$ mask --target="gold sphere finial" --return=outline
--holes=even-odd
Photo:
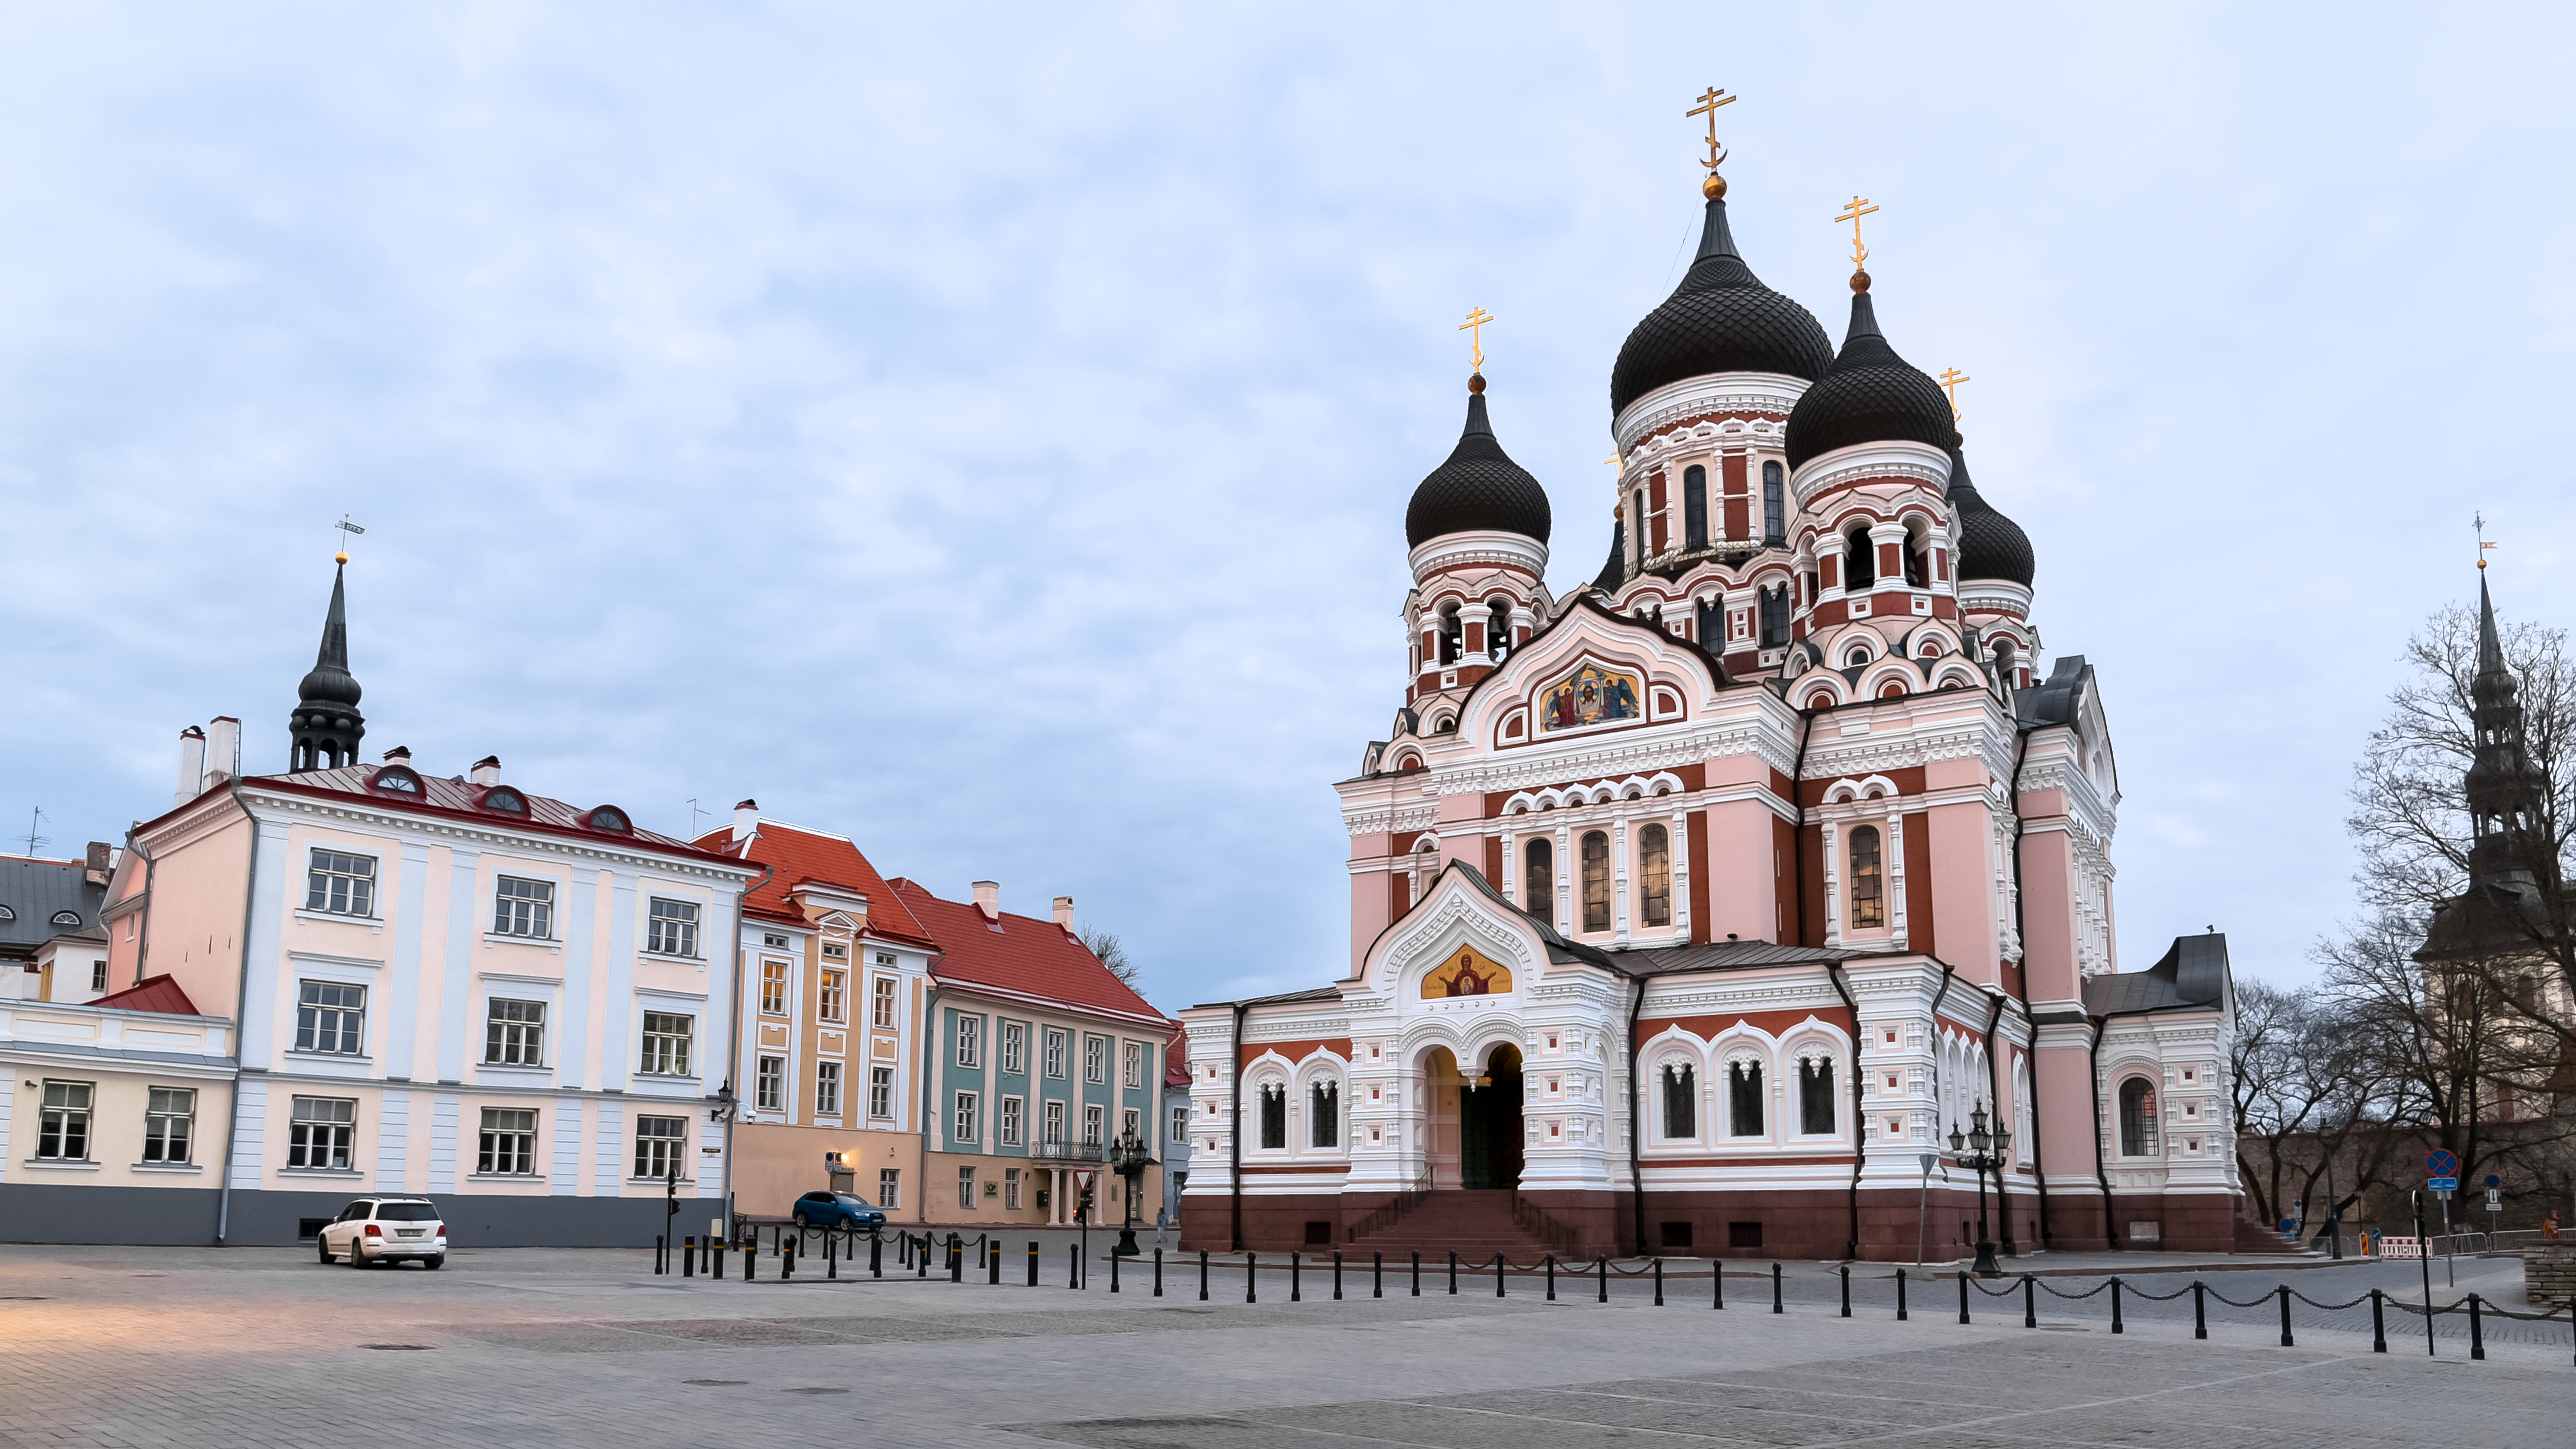
[[[1472,373],[1467,386],[1472,396],[1484,394],[1487,385],[1484,377],[1479,373]]]
[[[349,560],[349,555],[344,551],[335,553],[335,563],[345,565]]]
[[[1722,199],[1727,192],[1727,183],[1722,175],[1713,172],[1704,179],[1703,188],[1704,197],[1710,200]]]
[[[1851,289],[1856,293],[1865,293],[1870,289],[1871,279],[1865,269],[1854,272],[1850,280]]]

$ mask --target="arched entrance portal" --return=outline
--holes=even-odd
[[[1517,1188],[1524,1163],[1522,1064],[1519,1050],[1509,1045],[1494,1046],[1478,1076],[1460,1082],[1459,1103],[1460,1186],[1470,1189]]]

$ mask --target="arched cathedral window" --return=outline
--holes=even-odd
[[[1722,596],[1698,601],[1696,605],[1696,636],[1702,647],[1712,653],[1723,653],[1725,644],[1724,623],[1724,600]]]
[[[1525,908],[1529,914],[1545,920],[1553,920],[1554,878],[1551,841],[1542,836],[1528,841],[1524,849],[1523,885]]]
[[[1582,929],[1587,932],[1610,930],[1610,879],[1608,838],[1605,832],[1594,831],[1584,834],[1580,843],[1581,858],[1583,921]]]
[[[1738,1137],[1763,1136],[1763,1075],[1761,1065],[1757,1062],[1739,1060],[1728,1065],[1729,1135]]]
[[[1507,601],[1497,600],[1490,604],[1486,635],[1486,651],[1491,661],[1497,666],[1505,660],[1513,646],[1513,638],[1510,621],[1510,608]]]
[[[1799,1065],[1800,1132],[1809,1135],[1831,1134],[1836,1131],[1836,1114],[1833,1064],[1829,1059],[1819,1056],[1803,1059]]]
[[[1759,609],[1760,647],[1766,649],[1784,647],[1789,643],[1791,623],[1787,584],[1783,584],[1759,590]]]
[[[1463,629],[1459,607],[1454,603],[1443,607],[1440,618],[1439,664],[1444,667],[1454,666],[1461,658]]]
[[[1338,1081],[1326,1080],[1315,1083],[1310,1090],[1310,1136],[1312,1145],[1321,1148],[1338,1147],[1339,1092]]]
[[[1661,1070],[1664,1127],[1663,1136],[1669,1139],[1691,1139],[1697,1136],[1695,1109],[1697,1097],[1694,1067],[1685,1063],[1668,1063]]]
[[[1849,845],[1850,871],[1850,927],[1856,930],[1881,928],[1886,924],[1881,833],[1876,826],[1863,825],[1852,829]]]
[[[1871,588],[1875,582],[1875,550],[1866,527],[1856,527],[1845,538],[1845,586],[1847,591],[1857,592]]]
[[[1642,570],[1649,553],[1648,522],[1645,505],[1645,494],[1642,489],[1633,493],[1633,517],[1636,523],[1636,556],[1638,568]]]
[[[2145,1078],[2131,1078],[2123,1083],[2118,1093],[2118,1108],[2121,1155],[2134,1157],[2158,1155],[2157,1113],[2153,1086]]]
[[[1910,534],[1901,547],[1905,583],[1918,589],[1927,587],[1929,544],[1918,535]]]
[[[1762,487],[1764,543],[1772,547],[1785,546],[1785,507],[1782,463],[1776,461],[1765,461],[1762,471]]]
[[[1650,927],[1668,927],[1672,920],[1669,829],[1661,823],[1650,823],[1639,832],[1639,872],[1642,882],[1639,896],[1644,924]]]
[[[1708,545],[1707,514],[1707,475],[1704,466],[1692,465],[1684,471],[1685,547],[1692,549],[1703,549]]]

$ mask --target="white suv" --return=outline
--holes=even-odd
[[[443,1219],[431,1201],[417,1198],[365,1198],[353,1201],[318,1234],[319,1261],[327,1266],[343,1255],[352,1267],[367,1267],[411,1258],[433,1270],[443,1266],[447,1245]]]

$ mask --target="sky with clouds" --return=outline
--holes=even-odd
[[[2032,534],[2044,641],[2100,669],[2120,757],[2119,936],[2132,970],[2204,923],[2229,931],[2239,972],[2301,980],[2310,942],[2352,910],[2342,792],[2410,628],[2473,591],[2471,513],[2491,519],[2506,612],[2576,622],[2564,421],[2576,366],[2576,208],[2564,186],[2576,25],[2566,7],[1696,5],[1664,7],[137,6],[20,3],[0,10],[0,831],[42,806],[57,851],[167,809],[179,728],[227,712],[247,720],[249,768],[274,771],[327,596],[335,518],[363,523],[348,588],[370,753],[401,743],[441,773],[497,752],[516,782],[676,833],[750,795],[771,815],[855,836],[880,868],[953,896],[992,876],[1015,911],[1067,892],[1138,954],[1159,1005],[1323,983],[1346,967],[1348,891],[1333,793],[1401,700],[1404,502],[1457,436],[1467,358],[1455,321],[1485,306],[1495,428],[1555,499],[1554,588],[1588,580],[1609,538],[1607,373],[1624,333],[1670,290],[1699,217],[1691,96],[1722,85],[1734,231],[1755,271],[1843,331],[1846,197],[1868,194],[1878,316],[1909,361],[1970,372],[1962,421],[1983,493]]]

